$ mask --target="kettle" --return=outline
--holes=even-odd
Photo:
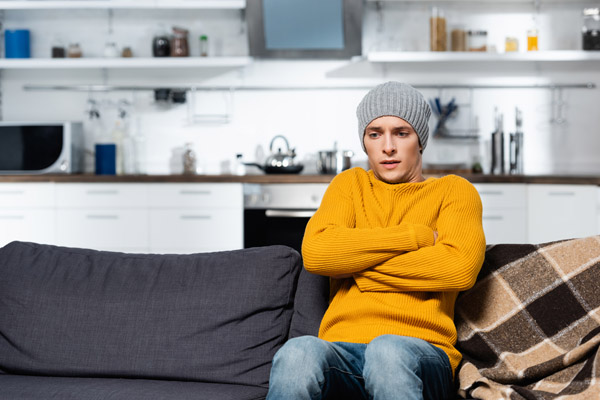
[[[271,153],[266,160],[264,166],[254,163],[243,163],[246,165],[256,166],[266,173],[270,174],[270,173],[274,174],[297,173],[301,172],[303,168],[303,164],[297,164],[293,161],[296,156],[295,149],[290,148],[289,143],[285,137],[281,135],[277,135],[271,140],[269,149]],[[280,146],[276,152],[273,151],[273,145],[277,139],[282,139],[285,144],[285,153]]]

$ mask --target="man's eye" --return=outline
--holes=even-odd
[[[370,138],[377,138],[379,135],[380,134],[376,132],[372,132],[368,134]]]
[[[408,135],[408,132],[404,131],[400,131],[399,133],[398,131],[398,136],[399,136],[403,137]]]

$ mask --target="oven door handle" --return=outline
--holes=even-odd
[[[277,210],[267,209],[264,214],[268,217],[281,217],[286,218],[284,217],[299,218],[309,218],[313,216],[315,212],[314,210],[303,210],[299,211],[289,210]]]

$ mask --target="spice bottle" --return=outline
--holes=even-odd
[[[432,11],[430,21],[430,51],[447,51],[447,45],[446,20],[444,16],[443,10],[437,7],[432,7]]]
[[[208,36],[206,35],[201,35],[199,39],[200,39],[200,56],[203,57],[207,57],[208,55]]]

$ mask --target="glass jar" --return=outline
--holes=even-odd
[[[483,30],[468,30],[468,50],[470,51],[487,52],[487,31]]]
[[[436,7],[432,7],[432,12],[430,20],[430,51],[446,51],[447,47],[446,20],[443,12],[440,8]]]
[[[171,57],[185,57],[189,56],[188,35],[188,31],[184,29],[176,27],[173,27],[173,32],[174,36],[171,48]]]
[[[527,31],[527,50],[530,51],[537,51],[539,50],[538,45],[538,31],[536,28],[532,28]]]
[[[518,50],[518,39],[514,37],[506,37],[505,42],[505,52],[517,52]]]
[[[131,48],[132,47],[127,46],[123,48],[121,53],[121,57],[125,58],[129,58],[133,57],[133,52]]]
[[[451,31],[451,51],[466,51],[467,33],[464,29],[460,28],[456,28]]]
[[[582,30],[583,40],[583,50],[600,50],[600,8],[585,8],[583,11],[583,26]]]
[[[103,54],[105,58],[115,58],[119,57],[119,51],[115,42],[107,42],[104,49]]]
[[[171,50],[170,41],[169,37],[165,34],[158,34],[153,39],[153,57],[166,57],[170,56]]]
[[[80,45],[77,43],[71,43],[73,44],[69,44],[67,51],[67,57],[72,58],[81,58],[82,56],[82,51]]]

